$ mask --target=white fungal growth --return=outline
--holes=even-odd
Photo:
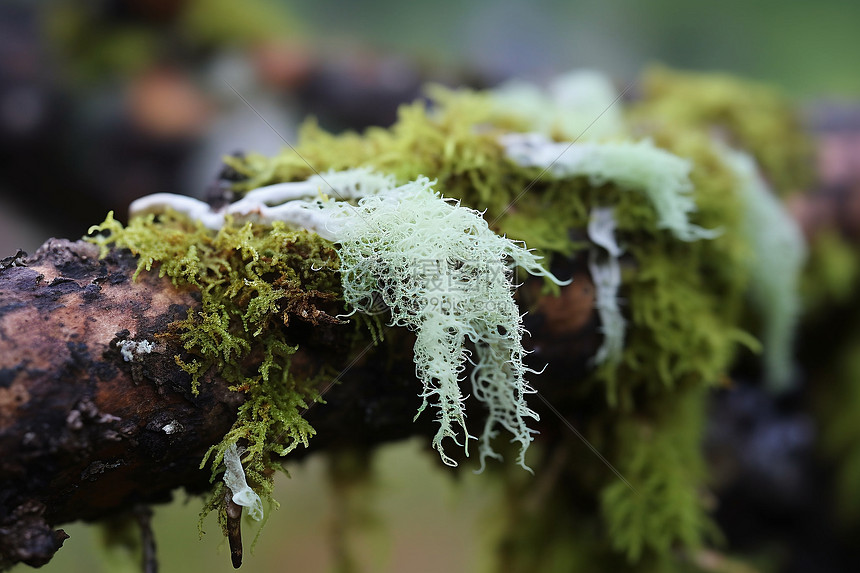
[[[332,200],[321,205],[323,210],[332,214],[330,228],[338,239],[344,297],[358,311],[372,312],[378,298],[391,310],[391,323],[417,332],[414,353],[417,374],[423,385],[421,413],[429,403],[438,408],[439,428],[432,442],[446,465],[457,465],[444,451],[442,440],[449,438],[466,447],[470,436],[465,423],[464,397],[459,386],[469,354],[465,341],[474,342],[476,358],[471,376],[472,394],[490,410],[480,438],[480,456],[482,469],[487,457],[499,457],[490,444],[501,426],[520,444],[519,464],[525,467],[524,454],[533,437],[526,420],[539,418],[526,404],[525,395],[534,392],[524,377],[530,370],[523,364],[522,327],[519,311],[513,298],[512,268],[518,265],[534,275],[548,276],[557,282],[539,263],[535,255],[521,246],[492,232],[481,214],[435,194],[430,180],[422,176],[416,181],[361,199],[356,207]]]
[[[161,428],[164,433],[170,435],[175,433],[180,432],[184,429],[183,425],[176,420],[172,420]]]
[[[765,379],[773,391],[785,390],[791,381],[793,367],[792,348],[795,328],[801,312],[801,302],[799,291],[801,272],[806,259],[807,251],[803,234],[797,223],[770,189],[760,173],[755,161],[749,154],[734,150],[717,141],[715,145],[726,164],[732,169],[739,184],[738,188],[744,204],[743,230],[753,251],[748,264],[750,275],[750,300],[761,315],[764,323],[762,337],[764,352]]]
[[[236,444],[232,443],[225,449],[223,459],[226,468],[223,480],[232,493],[232,501],[238,505],[248,508],[248,515],[256,521],[261,521],[264,513],[261,500],[258,494],[253,491],[248,485]]]
[[[216,230],[222,228],[228,215],[235,221],[250,220],[265,224],[280,221],[313,231],[330,240],[334,238],[327,229],[328,219],[317,207],[316,199],[328,194],[339,200],[355,199],[394,187],[394,177],[377,173],[365,168],[315,175],[305,181],[275,184],[250,191],[241,199],[219,210],[213,210],[207,203],[187,196],[164,193],[159,193],[143,197],[131,203],[129,211],[131,217],[152,213],[162,213],[169,209],[200,222],[209,229]]]
[[[155,344],[145,340],[142,341],[122,340],[117,345],[125,362],[133,362],[135,354],[136,355],[150,354],[155,348]]]
[[[635,142],[581,143],[555,142],[540,134],[526,134],[509,134],[499,138],[509,158],[520,165],[539,167],[558,177],[587,177],[591,184],[597,186],[612,183],[622,189],[638,191],[647,196],[657,212],[659,228],[669,230],[679,239],[688,241],[717,237],[721,230],[708,230],[690,223],[689,216],[696,208],[692,194],[693,188],[689,175],[692,166],[689,161],[656,147],[649,139]]]
[[[588,228],[588,234],[591,241],[603,249],[592,248],[589,254],[589,268],[595,287],[595,307],[600,318],[604,339],[595,357],[595,364],[601,364],[605,362],[618,363],[623,353],[626,322],[621,313],[618,296],[621,280],[619,257],[623,252],[617,243],[614,234],[616,224],[612,208],[600,207],[592,210]]]

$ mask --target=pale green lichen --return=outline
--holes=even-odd
[[[617,293],[621,284],[621,272],[619,260],[622,251],[616,241],[614,234],[616,224],[611,208],[597,208],[592,211],[592,216],[588,226],[589,239],[596,245],[589,251],[589,268],[595,287],[595,307],[601,319],[601,331],[604,337],[603,342],[595,355],[595,363],[599,365],[607,361],[613,364],[617,364],[623,353],[626,322],[621,312]]]
[[[690,223],[690,215],[696,208],[692,185],[688,176],[692,166],[690,162],[657,147],[648,139],[636,142],[582,143],[554,142],[536,134],[515,134],[504,136],[501,140],[510,159],[525,167],[539,167],[560,178],[586,177],[592,186],[598,187],[607,184],[643,193],[653,204],[658,216],[657,228],[669,230],[679,238],[688,241],[718,236],[720,230],[707,230]]]
[[[806,244],[798,224],[767,186],[751,156],[721,145],[716,146],[737,179],[737,191],[745,204],[743,231],[751,247],[751,256],[748,265],[750,278],[749,295],[753,306],[762,316],[765,378],[772,391],[785,391],[792,379],[794,366],[792,355],[795,329],[801,313],[800,280],[807,253]]]
[[[415,370],[424,387],[419,415],[429,403],[440,409],[435,421],[440,425],[432,444],[447,465],[458,465],[444,452],[442,441],[449,437],[466,448],[470,437],[465,421],[464,399],[459,385],[468,355],[466,340],[473,342],[477,358],[471,373],[473,395],[490,410],[480,438],[480,455],[482,468],[487,457],[499,457],[490,444],[500,426],[513,434],[513,440],[520,444],[519,464],[525,467],[525,453],[533,434],[526,419],[539,419],[524,400],[533,391],[526,381],[520,312],[513,299],[512,264],[557,281],[539,264],[537,256],[510,240],[494,234],[479,213],[436,195],[428,178],[420,178],[412,183],[362,198],[357,206],[329,200],[320,206],[333,217],[330,229],[337,241],[345,300],[359,312],[373,312],[379,298],[391,312],[391,324],[417,332],[414,350]]]

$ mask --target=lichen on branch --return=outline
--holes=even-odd
[[[471,375],[471,394],[490,411],[479,439],[481,462],[498,455],[492,444],[502,428],[512,436],[522,466],[537,415],[529,406],[521,314],[532,309],[513,301],[513,267],[544,276],[552,264],[588,263],[599,331],[605,336],[589,375],[555,389],[575,412],[579,407],[589,440],[615,449],[621,469],[641,491],[654,492],[658,508],[618,483],[594,477],[606,470],[592,459],[580,459],[566,474],[588,476],[567,496],[560,485],[553,493],[569,510],[583,494],[603,499],[603,510],[587,516],[589,529],[610,531],[611,550],[641,564],[655,556],[666,559],[676,547],[697,548],[708,530],[698,473],[684,474],[683,467],[699,467],[698,417],[671,417],[675,407],[699,413],[706,387],[724,383],[738,346],[758,346],[745,329],[745,295],[756,286],[749,255],[766,256],[744,229],[751,211],[738,174],[714,137],[750,148],[768,178],[802,155],[802,138],[790,121],[756,123],[749,109],[787,110],[774,95],[749,87],[755,107],[745,105],[746,86],[733,83],[715,99],[703,90],[686,91],[686,78],[667,76],[668,84],[646,93],[646,101],[627,106],[607,82],[592,76],[571,76],[545,90],[471,92],[433,88],[431,101],[403,106],[393,127],[334,135],[307,122],[296,147],[270,158],[251,153],[226,159],[239,178],[230,189],[238,200],[217,210],[195,199],[156,195],[135,202],[128,228],[110,218],[94,230],[111,235],[93,239],[104,246],[128,247],[140,257],[138,271],[156,271],[201,294],[201,307],[165,334],[179,338],[188,353],[175,360],[199,382],[202,373],[213,368],[247,397],[234,428],[206,455],[216,479],[225,469],[225,457],[264,498],[277,460],[314,435],[300,414],[318,395],[317,377],[294,374],[290,365],[302,342],[290,334],[296,322],[340,324],[350,311],[414,331],[416,375],[422,384],[420,412],[434,405],[439,426],[433,444],[446,464],[456,463],[442,446],[447,437],[464,446],[470,441],[462,382]],[[764,133],[786,134],[785,153],[770,154]],[[224,515],[225,482],[217,480],[210,508]],[[580,137],[594,119],[590,110],[609,108],[608,123]],[[688,115],[676,117],[675,93],[687,93]],[[560,292],[548,280],[543,294]],[[535,253],[507,238],[524,241]]]
[[[414,354],[416,372],[423,385],[421,412],[430,404],[440,409],[436,417],[439,427],[432,444],[447,465],[458,465],[445,453],[442,441],[449,437],[466,448],[470,437],[465,420],[466,414],[460,381],[469,354],[466,341],[473,343],[476,359],[470,376],[473,394],[489,410],[480,439],[480,455],[482,468],[487,457],[499,457],[490,444],[502,426],[520,446],[518,463],[525,468],[525,452],[533,436],[526,419],[539,419],[526,403],[526,395],[534,392],[524,378],[529,369],[524,365],[523,330],[520,312],[513,298],[513,268],[519,266],[534,275],[545,276],[557,284],[563,284],[539,264],[539,257],[513,241],[495,234],[479,213],[433,191],[432,182],[424,176],[415,181],[361,198],[356,207],[343,202],[326,201],[320,207],[330,213],[339,251],[345,300],[358,312],[373,313],[378,299],[391,311],[391,325],[405,327],[417,333]]]

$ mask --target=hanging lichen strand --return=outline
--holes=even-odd
[[[490,410],[480,438],[480,455],[482,468],[487,457],[500,457],[490,445],[499,427],[506,429],[520,445],[519,464],[525,467],[525,452],[533,437],[526,420],[538,418],[524,400],[533,391],[526,382],[520,312],[513,299],[512,268],[517,265],[534,275],[546,276],[562,285],[538,263],[538,257],[513,241],[494,234],[479,213],[434,193],[427,177],[361,199],[356,207],[343,202],[325,201],[321,208],[333,218],[328,228],[338,242],[344,299],[359,312],[374,313],[380,299],[391,312],[391,324],[417,332],[414,353],[416,372],[423,385],[421,413],[429,403],[440,410],[435,420],[440,424],[432,443],[446,464],[457,465],[443,450],[444,437],[466,445],[470,437],[465,421],[464,399],[459,384],[468,354],[465,341],[474,342],[477,359],[471,372],[472,394]]]

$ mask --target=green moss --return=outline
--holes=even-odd
[[[626,554],[629,560],[635,563],[646,553],[666,558],[677,545],[692,551],[701,547],[707,536],[716,534],[715,526],[707,518],[699,488],[706,472],[700,451],[704,416],[704,394],[699,390],[678,393],[651,415],[643,412],[636,416],[624,417],[617,421],[615,456],[619,471],[636,487],[635,491],[620,481],[613,481],[601,492],[602,511],[614,549]]]
[[[90,239],[105,251],[110,247],[127,248],[138,257],[138,272],[153,271],[170,278],[178,288],[198,290],[202,301],[198,310],[189,311],[188,317],[171,325],[170,336],[178,337],[188,354],[174,359],[192,378],[192,393],[198,393],[201,376],[213,369],[236,391],[246,394],[235,423],[224,439],[209,450],[200,467],[210,462],[214,479],[223,472],[224,450],[233,443],[246,448],[243,463],[251,487],[265,497],[271,493],[273,471],[280,467],[278,459],[302,444],[306,446],[314,431],[300,414],[313,402],[322,400],[317,389],[318,377],[296,378],[290,372],[291,357],[298,349],[290,325],[297,321],[319,324],[340,322],[331,315],[342,309],[338,256],[330,243],[311,232],[290,229],[279,223],[269,226],[227,224],[217,233],[174,213],[134,218],[124,227],[109,214],[105,222],[89,230],[97,235]],[[210,509],[220,505],[223,483],[217,482]]]
[[[810,256],[803,278],[801,289],[806,312],[812,315],[828,306],[845,304],[854,295],[858,277],[860,277],[860,261],[855,250],[838,232],[831,230],[823,230],[815,236],[810,245]]]
[[[679,72],[655,66],[642,77],[642,101],[632,107],[632,118],[640,127],[650,131],[655,125],[676,130],[707,132],[711,130],[723,130],[733,146],[746,150],[754,156],[778,191],[782,193],[803,189],[811,182],[813,169],[811,141],[801,128],[799,116],[789,100],[772,87],[725,74]]]

